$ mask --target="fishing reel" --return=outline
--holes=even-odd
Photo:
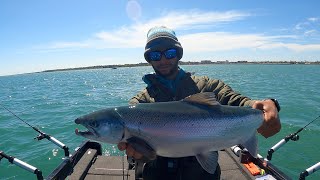
[[[293,141],[298,141],[299,139],[299,135],[295,133],[289,135],[284,139],[289,139]]]
[[[63,149],[66,157],[69,157],[70,153],[69,152],[69,148],[64,144],[55,138],[47,134],[42,132],[39,129],[38,131],[40,134],[36,137],[33,139],[37,139],[39,141],[43,139],[47,139],[52,142],[58,146]]]
[[[48,134],[42,133],[40,134],[36,137],[33,139],[37,139],[39,141],[45,138],[47,139],[51,136],[46,135]]]
[[[301,128],[298,132],[287,135],[285,138],[280,141],[270,149],[268,150],[267,159],[267,160],[271,160],[272,158],[272,154],[278,149],[290,140],[294,141],[298,141],[299,140],[299,136],[298,134],[301,130]]]

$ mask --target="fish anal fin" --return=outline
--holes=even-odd
[[[255,132],[244,144],[241,144],[242,146],[246,148],[251,155],[256,158],[257,157],[258,149],[258,140]]]
[[[220,105],[220,104],[216,99],[215,94],[212,92],[201,92],[203,93],[199,93],[192,95],[191,95],[183,99],[182,101],[192,103],[205,105],[212,106],[216,105]]]
[[[212,151],[210,152],[209,152],[201,154],[197,154],[196,157],[199,163],[202,167],[202,168],[208,172],[208,173],[213,174],[215,173],[218,162],[218,152],[216,151]]]
[[[147,142],[140,138],[136,137],[129,137],[131,138],[127,139],[127,143],[133,147],[136,151],[142,154],[143,154],[144,157],[143,158],[148,160],[152,160],[156,159],[156,152],[154,150]]]

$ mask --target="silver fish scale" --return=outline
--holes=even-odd
[[[248,108],[224,106],[214,106],[210,107],[202,105],[196,105],[184,102],[171,102],[165,103],[140,104],[135,106],[123,107],[118,108],[118,112],[129,134],[125,134],[127,138],[134,136],[142,139],[149,143],[160,155],[175,157],[189,155],[198,152],[224,149],[233,145],[242,143],[249,139],[262,122],[262,115],[261,111]]]

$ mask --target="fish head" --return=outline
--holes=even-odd
[[[90,114],[80,117],[75,120],[75,123],[78,124],[82,125],[88,129],[85,131],[79,131],[77,128],[75,131],[76,134],[92,140],[108,143],[115,144],[119,143],[123,138],[124,136],[124,126],[122,122],[120,117],[111,109],[109,110],[105,110],[94,112]]]

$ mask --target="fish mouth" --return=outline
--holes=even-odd
[[[81,118],[77,118],[75,121],[76,124],[79,124],[87,128],[88,129],[84,131],[80,131],[77,127],[75,130],[75,134],[78,135],[86,137],[94,136],[99,137],[99,133],[97,133],[95,129],[88,125],[84,125],[83,123],[83,119]]]
[[[75,134],[78,135],[84,136],[89,135],[93,136],[94,134],[90,131],[89,130],[85,131],[79,131],[79,130],[77,127],[75,130]]]
[[[75,134],[78,135],[86,137],[89,136],[94,136],[99,137],[98,133],[94,131],[96,130],[92,129],[92,131],[88,130],[84,131],[79,131],[79,130],[77,127],[75,130]]]

